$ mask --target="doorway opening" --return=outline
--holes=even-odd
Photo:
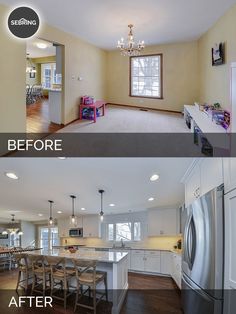
[[[63,90],[64,46],[37,38],[27,41],[26,72],[26,109],[27,133],[54,133],[63,127],[63,118],[62,114],[63,110]]]

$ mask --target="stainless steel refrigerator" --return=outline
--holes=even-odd
[[[183,246],[182,273],[182,306],[185,314],[223,314],[223,299],[224,247],[224,225],[223,186],[219,186],[195,201],[184,210],[183,218],[184,222],[185,220]]]

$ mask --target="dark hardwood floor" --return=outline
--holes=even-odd
[[[129,276],[129,289],[126,296],[123,307],[120,314],[182,314],[180,300],[180,292],[171,278],[130,273]],[[53,308],[31,308],[27,307],[19,308],[8,308],[9,301],[13,295],[18,296],[14,290],[16,285],[17,271],[5,271],[0,273],[0,312],[5,314],[13,312],[19,314],[37,313],[42,312],[47,314],[51,314],[54,312],[69,314],[73,313],[74,298],[73,294],[68,300],[68,305],[65,311],[61,302],[56,300],[53,304]],[[97,308],[97,314],[111,314],[112,304],[101,300]],[[88,314],[93,312],[82,308],[78,308],[76,313]]]
[[[28,104],[26,105],[27,117],[27,133],[53,133],[63,128],[63,125],[54,124],[49,121],[49,106],[48,99],[42,99],[32,104]]]

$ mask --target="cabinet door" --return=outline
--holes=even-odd
[[[200,172],[200,168],[199,164],[197,164],[192,171],[192,172],[189,177],[185,184],[185,200],[186,206],[190,205],[196,198],[200,197],[201,191],[200,187],[201,181]]]
[[[165,251],[161,252],[161,271],[159,271],[163,274],[170,275],[171,273],[171,257],[172,253],[170,252],[163,252]]]
[[[83,217],[83,237],[92,237],[96,238],[97,237],[101,237],[101,224],[100,219],[98,215],[88,215]]]
[[[148,211],[148,236],[173,235],[175,235],[178,233],[177,230],[177,209],[155,209],[157,210],[152,210]]]
[[[70,227],[69,223],[69,219],[65,218],[63,219],[59,219],[57,220],[58,230],[59,237],[69,237],[69,231]]]
[[[224,158],[223,161],[224,179],[225,189],[225,193],[227,193],[232,190],[236,188],[236,158]]]
[[[140,250],[134,250],[133,252],[132,250],[131,257],[131,270],[142,271],[144,271],[144,251],[142,250],[138,251]]]
[[[236,236],[236,230],[235,226],[236,218],[236,189],[226,195],[225,198],[225,243],[227,244],[225,247],[225,288],[228,289],[236,289],[236,252],[235,248]]]
[[[144,270],[147,272],[151,272],[160,273],[161,271],[161,262],[160,255],[158,255],[154,253],[149,253],[145,255],[144,259],[145,261],[144,266]]]
[[[222,158],[207,158],[209,159],[204,159],[200,166],[201,170],[201,195],[203,195],[223,183],[223,162]]]
[[[181,267],[181,256],[176,254],[172,253],[172,268],[171,273],[172,277],[176,283],[179,288],[181,288],[181,278],[182,274]]]

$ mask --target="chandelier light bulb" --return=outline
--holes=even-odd
[[[140,55],[141,51],[145,48],[144,41],[140,41],[136,44],[134,40],[133,29],[134,25],[130,24],[128,26],[130,30],[128,36],[127,42],[125,45],[124,38],[121,38],[121,41],[118,41],[118,43],[117,48],[120,49],[122,55],[127,56],[136,56]]]

